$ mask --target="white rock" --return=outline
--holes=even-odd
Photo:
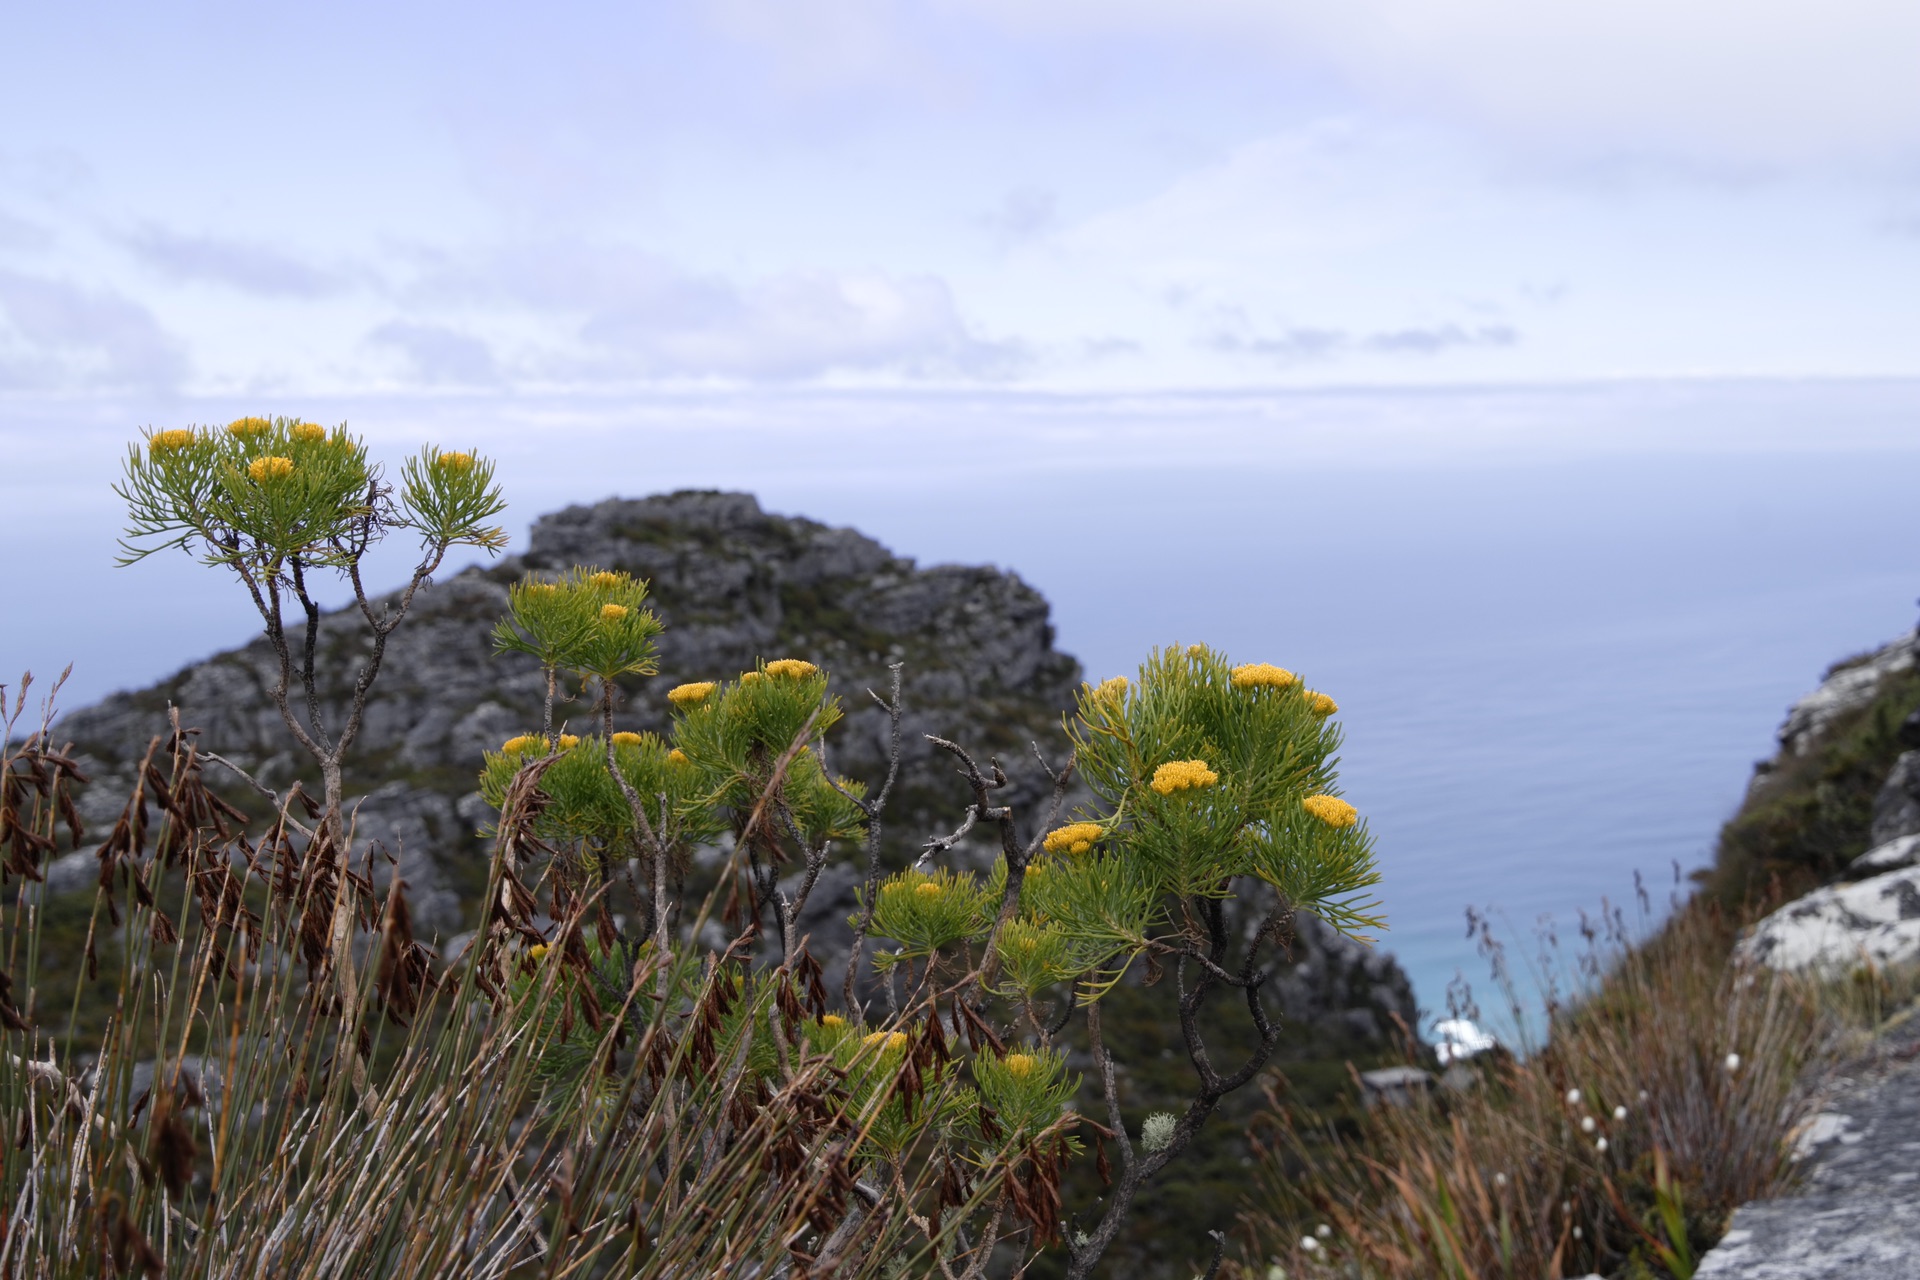
[[[1849,865],[1849,873],[1856,875],[1870,875],[1910,866],[1920,861],[1920,833],[1899,837],[1876,846],[1853,860]]]
[[[1920,867],[1907,867],[1853,883],[1822,887],[1784,906],[1756,924],[1736,949],[1739,957],[1780,970],[1808,970],[1827,977],[1840,977],[1867,963],[1885,965],[1920,959]]]
[[[1435,1049],[1439,1062],[1443,1065],[1470,1057],[1495,1047],[1496,1039],[1470,1020],[1462,1017],[1437,1021],[1433,1029],[1436,1040]]]
[[[1911,633],[1887,644],[1859,663],[1831,675],[1818,688],[1795,703],[1778,734],[1783,749],[1790,755],[1802,754],[1811,740],[1837,716],[1871,702],[1883,677],[1909,669],[1915,665],[1916,635]]]

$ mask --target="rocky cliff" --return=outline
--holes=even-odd
[[[438,581],[417,597],[412,616],[394,635],[347,772],[359,842],[377,841],[398,858],[418,917],[445,937],[466,926],[466,906],[484,879],[485,847],[475,833],[495,816],[474,788],[482,751],[538,725],[544,684],[530,658],[493,654],[489,631],[506,607],[507,586],[528,571],[551,574],[579,564],[625,570],[650,582],[653,606],[664,623],[658,676],[630,684],[622,728],[665,728],[665,690],[682,681],[732,676],[762,658],[801,656],[827,669],[848,713],[829,741],[835,770],[877,783],[885,769],[889,721],[866,691],[887,689],[890,662],[904,663],[903,773],[885,824],[889,857],[902,861],[931,834],[952,830],[970,798],[944,754],[936,755],[923,736],[935,733],[1002,761],[1022,812],[1036,812],[1046,786],[1031,746],[1059,761],[1068,748],[1060,723],[1083,674],[1077,661],[1055,647],[1047,600],[1013,574],[988,567],[919,566],[856,531],[765,512],[749,494],[685,492],[567,508],[537,520],[524,553]],[[269,698],[276,662],[264,639],[257,640],[190,666],[151,688],[120,694],[64,716],[54,732],[74,744],[95,780],[81,806],[91,827],[107,825],[123,803],[135,764],[175,704],[204,744],[275,787],[311,774]],[[1397,963],[1302,919],[1293,968],[1275,983],[1288,1016],[1339,1025],[1363,1039],[1385,1037],[1392,1013],[1415,1020],[1410,987]],[[366,639],[356,614],[325,614],[318,643],[324,669],[343,673],[326,694],[333,724],[347,700],[346,674]],[[827,953],[852,904],[856,875],[849,859],[815,891],[803,924]],[[55,890],[90,885],[95,869],[84,847],[54,866]],[[579,700],[556,713],[587,722],[591,708]],[[256,802],[236,781],[233,799]],[[209,576],[207,590],[232,589]]]
[[[858,532],[765,512],[750,495],[686,492],[567,508],[537,521],[525,553],[433,583],[391,642],[346,779],[358,843],[377,841],[398,857],[419,921],[445,939],[470,926],[488,852],[475,833],[495,816],[474,788],[483,750],[537,726],[545,684],[530,659],[493,654],[490,633],[518,576],[588,565],[628,571],[651,582],[653,605],[665,625],[658,676],[629,685],[620,727],[662,729],[668,720],[664,691],[680,681],[731,677],[761,658],[804,657],[828,671],[849,713],[830,738],[832,768],[876,784],[885,769],[889,722],[866,692],[887,689],[890,662],[904,663],[903,773],[885,824],[887,856],[897,863],[958,822],[970,797],[948,761],[924,741],[930,732],[999,758],[1013,780],[1014,802],[1036,821],[1045,783],[1031,744],[1058,762],[1068,747],[1060,724],[1082,677],[1078,662],[1056,649],[1046,600],[1015,575],[984,567],[918,566]],[[103,832],[119,809],[146,744],[165,727],[169,703],[203,733],[201,742],[277,788],[311,774],[268,698],[276,663],[262,639],[194,664],[150,688],[117,695],[64,717],[55,738],[72,741],[96,781],[84,796],[85,817]],[[1288,1030],[1273,1064],[1294,1099],[1336,1108],[1349,1089],[1348,1060],[1370,1067],[1400,1053],[1396,1023],[1418,1025],[1410,983],[1390,954],[1358,945],[1303,915],[1288,962],[1267,989]],[[1206,1228],[1229,1225],[1249,1156],[1242,1130],[1261,1099],[1253,1087],[1234,1097],[1185,1159],[1185,1175],[1144,1209],[1122,1248],[1130,1274],[1170,1277],[1207,1250]],[[1157,993],[1129,984],[1108,999],[1109,1036],[1120,1057],[1130,1124],[1152,1111],[1184,1106],[1191,1070]],[[799,925],[831,968],[858,877],[850,857],[828,870]],[[344,672],[366,640],[353,613],[325,615],[317,642],[325,668]],[[87,846],[54,864],[55,891],[91,886],[96,868]],[[1221,1004],[1216,1044],[1229,1056],[1246,1051],[1248,1030]],[[328,714],[336,724],[349,692],[342,681],[327,689]],[[589,704],[566,703],[558,713],[587,723]],[[237,803],[259,803],[237,780],[228,792]],[[979,865],[993,856],[983,842],[970,852]],[[208,592],[234,589],[208,575]]]
[[[493,654],[489,630],[506,608],[507,585],[526,572],[556,572],[579,564],[626,570],[651,582],[653,605],[667,627],[660,643],[660,675],[629,684],[620,727],[660,729],[668,721],[664,690],[681,681],[731,676],[762,658],[805,656],[829,671],[848,714],[832,738],[834,768],[851,776],[877,779],[884,771],[889,724],[866,690],[887,690],[890,662],[904,663],[904,772],[886,828],[896,853],[957,818],[968,796],[944,759],[936,760],[923,735],[937,733],[1004,760],[1020,800],[1035,799],[1044,780],[1030,754],[1033,741],[1057,759],[1066,750],[1059,720],[1081,678],[1078,662],[1055,648],[1047,601],[1017,577],[988,567],[917,566],[855,531],[767,513],[747,494],[687,492],[566,509],[538,520],[524,554],[432,584],[392,640],[348,769],[348,794],[357,796],[356,834],[399,855],[421,918],[444,930],[456,927],[482,863],[474,832],[493,816],[474,789],[482,751],[538,725],[544,682],[530,658]],[[56,732],[76,745],[96,778],[84,811],[95,824],[116,812],[135,764],[174,703],[204,743],[274,787],[311,774],[268,697],[276,663],[264,639],[257,640],[184,669],[152,688],[117,695],[64,717]],[[330,721],[338,724],[349,693],[346,676],[366,639],[356,615],[344,611],[322,617],[321,667],[342,674],[326,692]],[[577,700],[556,712],[587,723],[591,707]],[[84,875],[83,861],[61,867],[63,884]]]

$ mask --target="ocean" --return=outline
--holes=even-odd
[[[1059,643],[1097,677],[1130,672],[1153,645],[1206,641],[1241,661],[1279,662],[1340,702],[1343,786],[1376,835],[1389,928],[1378,940],[1408,968],[1428,1017],[1443,1017],[1456,974],[1493,1007],[1463,913],[1486,909],[1511,945],[1526,952],[1545,921],[1564,935],[1608,902],[1636,915],[1635,872],[1643,874],[1656,916],[1710,853],[1791,700],[1813,687],[1829,664],[1911,628],[1920,587],[1920,388],[1905,383],[1450,392],[1365,392],[1098,402],[1061,397],[828,396],[561,406],[538,401],[322,402],[300,412],[372,427],[377,449],[420,434],[497,453],[517,528],[560,504],[685,486],[753,489],[769,509],[855,526],[921,562],[991,562],[1015,570],[1052,600]],[[0,435],[13,461],[0,481],[7,619],[0,627],[0,672],[77,665],[65,705],[148,681],[252,633],[233,588],[179,557],[113,570],[111,481],[131,425],[224,419],[252,406],[178,404],[139,414],[14,401],[0,404]]]

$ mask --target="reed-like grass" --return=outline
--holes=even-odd
[[[536,951],[517,935],[539,885],[521,887],[510,811],[489,882],[490,920],[459,962],[443,969],[410,935],[403,886],[339,855],[352,842],[303,827],[293,795],[265,830],[252,831],[203,784],[191,732],[154,743],[123,817],[103,845],[82,981],[106,985],[114,1000],[104,1033],[86,1034],[70,1009],[41,1007],[42,860],[57,848],[79,771],[37,732],[16,738],[17,696],[5,723],[0,851],[8,861],[0,987],[0,1275],[10,1280],[98,1276],[635,1277],[965,1274],[977,1261],[965,1233],[1019,1247],[1008,1199],[1044,1189],[1044,1159],[1058,1133],[1011,1135],[956,1155],[891,1142],[901,1111],[933,1113],[959,1096],[939,1019],[924,1005],[901,1010],[874,1051],[830,1052],[800,973],[752,973],[731,953],[625,951],[594,938],[586,901]],[[777,1057],[773,1072],[745,1069],[754,1054]]]
[[[1243,1221],[1255,1259],[1247,1274],[1521,1280],[1568,1276],[1688,1276],[1737,1204],[1778,1191],[1792,1174],[1792,1136],[1816,1104],[1822,1068],[1846,1042],[1848,1028],[1882,998],[1876,983],[1863,1000],[1730,959],[1737,922],[1707,900],[1684,903],[1658,933],[1636,941],[1617,912],[1588,927],[1573,999],[1550,1005],[1545,1042],[1517,1056],[1498,1050],[1476,1059],[1468,1088],[1441,1087],[1405,1106],[1378,1106],[1345,1132],[1297,1127],[1280,1106],[1262,1153],[1259,1188]],[[1499,967],[1505,960],[1482,921],[1482,936]]]

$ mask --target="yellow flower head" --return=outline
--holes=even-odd
[[[603,622],[617,622],[627,616],[630,612],[629,607],[617,604],[609,603],[602,606],[599,612],[599,616]]]
[[[1209,787],[1218,782],[1218,775],[1201,760],[1169,762],[1158,767],[1150,785],[1154,791],[1164,796],[1183,790]]]
[[[740,684],[745,685],[757,683],[762,679],[761,673],[757,671],[749,671],[742,674],[740,678]]]
[[[230,435],[240,438],[248,438],[262,434],[270,430],[271,424],[267,419],[255,417],[243,417],[228,424],[226,429]]]
[[[617,747],[640,747],[644,740],[640,734],[629,732],[617,732],[612,735],[612,743]]]
[[[558,749],[563,750],[570,750],[579,744],[580,739],[577,735],[561,734],[558,738]]]
[[[1307,696],[1309,701],[1310,709],[1315,716],[1326,717],[1338,711],[1338,705],[1333,698],[1323,693],[1310,691]]]
[[[623,575],[615,572],[607,571],[598,571],[587,576],[585,580],[586,584],[600,590],[610,590],[620,587],[623,582]]]
[[[196,441],[196,433],[189,429],[170,429],[153,434],[148,441],[149,453],[155,456],[190,446]]]
[[[326,428],[318,424],[312,423],[299,423],[291,428],[291,437],[295,442],[310,443],[316,443],[324,440],[327,434]]]
[[[1033,1072],[1037,1062],[1032,1055],[1021,1053],[1013,1053],[1005,1056],[1001,1062],[1009,1075],[1017,1079],[1027,1079]]]
[[[1284,690],[1298,683],[1299,679],[1293,672],[1269,663],[1256,663],[1237,666],[1231,670],[1231,685],[1238,689],[1271,688]]]
[[[266,456],[254,460],[248,467],[248,474],[257,484],[282,479],[292,474],[295,466],[290,459],[279,456]]]
[[[766,669],[768,674],[775,677],[801,679],[809,677],[819,672],[817,666],[807,661],[796,659],[780,659],[768,663]]]
[[[534,582],[527,585],[525,589],[529,595],[544,597],[549,597],[557,594],[559,590],[557,584],[546,582]]]
[[[822,1016],[819,1021],[823,1027],[834,1028],[841,1028],[847,1025],[845,1018],[837,1014],[829,1013]]]
[[[676,764],[686,764],[690,762],[688,757],[680,748],[674,748],[668,752],[667,758],[669,762]]]
[[[551,950],[547,944],[536,944],[528,949],[527,955],[531,959],[537,961],[541,959]]]
[[[696,705],[703,702],[713,693],[717,686],[714,682],[692,682],[682,684],[669,691],[667,695],[668,700],[676,706],[685,707]]]
[[[1345,800],[1326,794],[1315,794],[1305,798],[1301,803],[1307,812],[1325,824],[1336,829],[1352,827],[1358,820],[1357,810]]]
[[[892,1052],[904,1049],[908,1042],[908,1036],[902,1032],[874,1031],[864,1038],[865,1045],[878,1047],[882,1052]]]
[[[915,887],[915,892],[917,896],[928,899],[936,899],[942,896],[944,889],[939,881],[924,881]]]
[[[474,465],[474,458],[470,453],[459,451],[451,451],[438,454],[435,460],[436,466],[445,471],[455,473],[465,473],[471,471]]]
[[[1043,846],[1046,851],[1052,853],[1065,852],[1075,854],[1088,852],[1093,844],[1103,836],[1103,829],[1096,823],[1080,822],[1067,825],[1048,834]]]
[[[526,734],[517,736],[506,741],[501,748],[503,754],[517,754],[540,748],[545,745],[545,739],[538,735]]]
[[[1206,652],[1206,647],[1201,644],[1192,644],[1188,646],[1186,651],[1189,657],[1197,658],[1205,656]]]
[[[1093,690],[1093,696],[1098,699],[1109,701],[1121,701],[1129,687],[1129,680],[1124,676],[1116,676],[1104,681]]]

